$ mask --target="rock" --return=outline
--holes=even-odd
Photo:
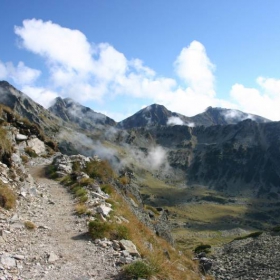
[[[103,214],[101,215],[107,216],[112,210],[112,209],[104,204],[101,204],[101,205],[97,207],[97,212]]]
[[[16,267],[16,263],[15,259],[11,257],[6,255],[2,255],[1,258],[1,263],[4,267],[9,268]]]
[[[122,249],[128,251],[130,255],[140,257],[139,251],[138,253],[136,246],[131,242],[133,241],[127,240],[122,239],[121,241],[120,239],[120,245]]]
[[[41,155],[46,153],[46,150],[44,142],[38,139],[38,138],[35,138],[31,139],[27,141],[27,145],[36,152],[37,155]]]
[[[49,263],[53,263],[57,261],[59,258],[57,255],[52,252],[48,255],[48,261]]]
[[[16,134],[16,140],[21,141],[29,139],[28,138],[28,136],[21,134]]]
[[[26,258],[24,257],[26,256],[22,255],[17,254],[17,255],[12,256],[14,257],[14,259],[18,260],[22,260]]]
[[[14,153],[11,155],[11,160],[18,165],[21,164],[22,161],[20,156],[18,154]]]

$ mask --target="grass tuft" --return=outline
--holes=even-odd
[[[16,196],[12,189],[11,189],[6,185],[2,183],[0,183],[0,206],[8,210],[14,208],[16,204]]]
[[[149,278],[150,277],[156,274],[159,270],[159,268],[157,267],[152,266],[151,264],[146,261],[138,260],[124,267],[124,274],[127,279]]]
[[[33,230],[37,227],[36,226],[33,222],[29,221],[25,221],[24,224],[25,228],[29,230]]]

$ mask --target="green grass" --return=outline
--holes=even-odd
[[[127,279],[128,279],[149,278],[154,275],[160,270],[158,266],[153,265],[147,261],[138,260],[130,264],[125,266],[123,270],[124,270],[124,274]]]

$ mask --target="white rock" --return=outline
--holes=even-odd
[[[97,207],[97,212],[101,213],[102,215],[107,216],[112,210],[111,208],[106,206],[105,204],[101,204],[101,205]]]
[[[7,268],[16,267],[16,263],[15,259],[10,257],[6,255],[2,255],[4,256],[1,256],[1,264],[5,267]]]
[[[40,155],[46,153],[46,150],[44,142],[43,142],[37,138],[33,138],[33,139],[27,141],[28,146],[33,149],[36,153],[36,154]]]
[[[48,261],[49,263],[53,263],[56,262],[59,258],[57,255],[52,252],[51,252],[48,257]]]
[[[129,240],[123,240],[125,239],[121,240],[120,241],[120,245],[122,249],[127,251],[130,255],[140,257],[139,251],[138,253],[136,246],[133,243],[133,242]]]
[[[28,138],[28,136],[21,134],[16,134],[16,140],[20,140],[21,141],[29,139]]]

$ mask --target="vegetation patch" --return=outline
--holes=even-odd
[[[195,253],[197,254],[202,252],[209,253],[210,253],[211,245],[207,244],[200,244],[202,245],[198,245],[194,250],[194,254]]]
[[[254,232],[244,236],[237,237],[232,241],[239,240],[243,240],[249,238],[255,238],[261,235],[262,234],[264,233],[261,231],[256,231],[258,232]]]
[[[33,222],[29,221],[25,221],[24,224],[25,228],[29,230],[33,230],[37,227],[36,226]]]
[[[30,147],[26,147],[24,150],[26,154],[27,154],[31,157],[34,158],[38,156],[36,152]]]
[[[13,190],[6,185],[1,182],[0,185],[0,205],[1,207],[9,210],[10,209],[14,208],[16,204],[16,196]]]
[[[128,279],[148,278],[154,275],[156,275],[156,273],[160,271],[159,267],[155,266],[154,266],[150,263],[146,261],[138,260],[140,261],[136,261],[124,267],[124,274],[127,279]]]
[[[271,229],[272,232],[279,233],[280,231],[280,225],[276,226]]]
[[[113,170],[110,165],[107,161],[91,161],[86,164],[85,172],[93,179],[98,179],[102,181],[103,182],[109,182],[115,177],[114,174]]]
[[[88,211],[88,210],[87,206],[83,203],[80,203],[75,206],[75,211],[78,215],[82,215],[87,213]]]

